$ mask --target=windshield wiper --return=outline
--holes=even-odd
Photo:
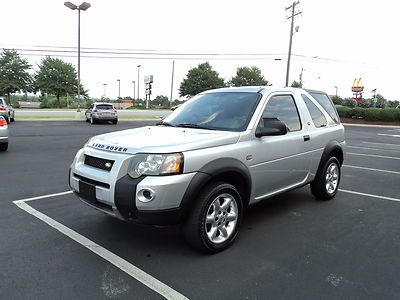
[[[192,128],[201,129],[212,130],[216,130],[214,129],[209,127],[203,126],[197,124],[191,123],[180,123],[175,126],[177,127]]]
[[[167,122],[163,121],[159,122],[154,125],[159,126],[163,125],[164,126],[175,127],[175,125],[173,125]]]

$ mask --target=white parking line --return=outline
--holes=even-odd
[[[389,151],[400,152],[400,148],[399,150],[394,149],[390,149],[376,148],[367,147],[355,146],[346,145],[347,148],[363,149],[368,150],[372,150],[385,151]]]
[[[67,192],[63,192],[52,194],[50,194],[42,196],[34,197],[20,200],[16,200],[12,202],[14,203],[26,202],[31,201],[38,200],[48,198],[55,197],[59,196],[66,195],[73,193],[73,191],[65,191]]]
[[[394,198],[382,196],[371,194],[364,193],[353,191],[341,189],[338,190],[338,191],[346,193],[354,194],[369,197],[376,198],[380,199],[393,201],[400,202],[400,199],[396,198]]]
[[[400,157],[396,157],[384,156],[368,154],[366,154],[354,153],[348,152],[345,154],[350,155],[365,156],[369,157],[373,157],[389,159],[400,160]]]
[[[60,193],[25,199],[13,201],[17,206],[32,215],[44,222],[96,254],[109,262],[135,279],[167,299],[189,299],[162,282],[110,251],[73,230],[58,222],[35,209],[26,203],[26,201],[30,201],[70,194],[71,192],[69,191]]]
[[[390,134],[386,134],[380,133],[377,135],[382,136],[396,137],[400,138],[400,135]]]
[[[386,145],[391,146],[400,146],[400,144],[383,143],[371,142],[367,142],[363,141],[362,143],[369,144],[375,144],[377,145],[388,146]]]
[[[400,175],[400,172],[393,171],[387,170],[378,169],[363,167],[348,165],[342,165],[342,167],[353,168],[367,170],[371,171],[382,172],[394,174]]]

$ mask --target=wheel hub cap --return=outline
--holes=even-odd
[[[325,184],[326,190],[329,194],[333,194],[336,190],[338,185],[339,179],[339,169],[337,165],[338,164],[332,163],[328,166],[325,177]]]
[[[237,223],[238,215],[238,207],[235,199],[232,195],[224,193],[215,198],[208,208],[206,218],[205,227],[208,239],[214,243],[223,243],[231,236],[235,229]]]

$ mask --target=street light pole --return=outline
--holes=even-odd
[[[120,79],[117,79],[118,83],[118,98],[120,98]]]
[[[338,86],[334,86],[334,87],[336,91],[335,94],[337,98],[338,96]]]
[[[104,98],[107,98],[106,94],[106,90],[107,84],[105,83],[103,84],[104,88]]]
[[[80,12],[81,10],[85,11],[86,10],[91,6],[90,3],[84,2],[82,3],[78,6],[68,1],[69,2],[64,2],[64,5],[69,8],[73,10],[78,10],[78,84],[77,89],[78,97],[78,101],[80,101]]]
[[[136,83],[135,81],[132,81],[133,85],[133,100],[135,100],[135,93],[136,87],[135,89]]]
[[[137,65],[138,70],[137,73],[138,71],[137,86],[137,99],[139,99],[139,90],[140,86],[139,75],[141,65],[139,65],[141,64]]]
[[[172,64],[172,68],[171,83],[170,101],[170,106],[172,106],[173,96],[173,89],[174,77],[174,73],[175,61],[173,60]]]

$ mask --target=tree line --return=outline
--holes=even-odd
[[[78,84],[77,73],[73,65],[57,58],[46,57],[41,60],[36,71],[32,73],[32,66],[14,50],[4,49],[0,56],[0,95],[6,95],[9,101],[11,94],[20,93],[39,93],[42,95],[47,94],[55,96],[58,103],[61,97],[69,96],[74,97],[77,93]],[[81,84],[81,93],[84,97],[88,97],[88,92]]]

